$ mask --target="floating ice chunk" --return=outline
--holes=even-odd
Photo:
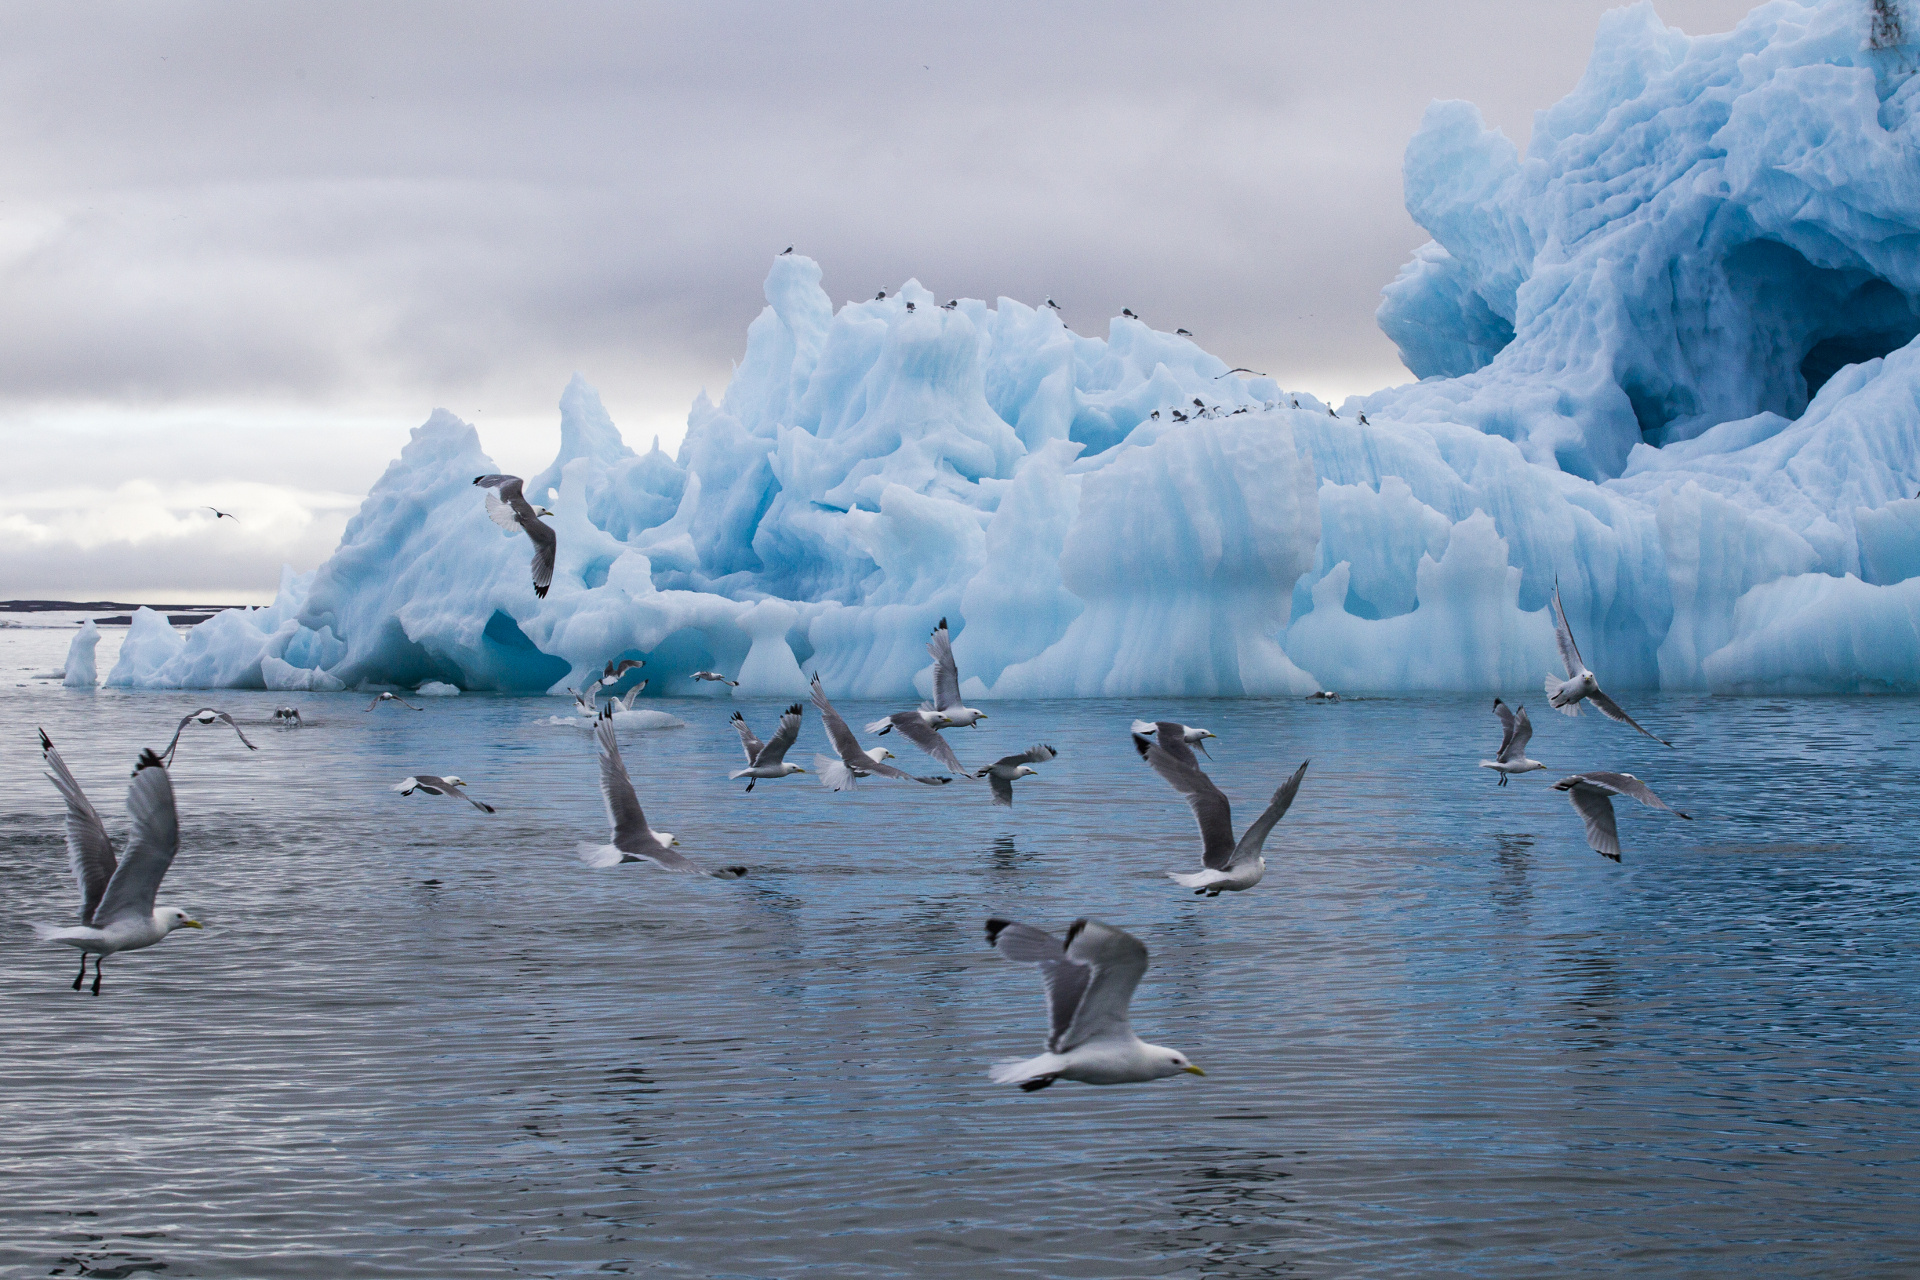
[[[95,651],[100,639],[98,627],[93,619],[86,619],[70,644],[62,674],[65,687],[91,689],[97,687],[98,681],[95,659]]]
[[[413,690],[417,697],[448,697],[459,696],[461,691],[457,686],[440,681],[428,680]]]

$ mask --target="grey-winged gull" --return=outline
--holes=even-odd
[[[987,942],[1007,959],[1039,965],[1049,1005],[1047,1052],[1029,1059],[1000,1062],[991,1067],[990,1078],[996,1084],[1018,1084],[1023,1091],[1037,1091],[1060,1079],[1100,1085],[1146,1082],[1182,1073],[1206,1074],[1177,1050],[1141,1041],[1131,1030],[1128,1011],[1131,995],[1148,966],[1148,948],[1127,932],[1088,917],[1077,920],[1067,930],[1065,943],[1036,927],[995,918],[986,921]]]
[[[247,739],[238,725],[229,714],[211,707],[203,707],[181,719],[167,747],[160,755],[162,765],[169,765],[184,729],[190,722],[205,725],[223,723],[234,729],[240,740],[250,751],[259,749]]]
[[[745,866],[727,866],[709,874],[674,848],[678,842],[671,833],[651,829],[635,793],[616,740],[611,706],[603,707],[595,727],[599,759],[601,790],[611,826],[611,842],[601,845],[582,843],[576,846],[581,859],[594,868],[605,868],[633,862],[647,861],[669,871],[728,878],[746,875]]]
[[[971,727],[987,717],[986,713],[965,706],[961,697],[959,676],[951,645],[947,619],[942,617],[933,632],[926,649],[934,661],[933,700],[916,710],[898,713],[867,724],[867,731],[883,735],[895,729],[915,745],[955,772],[966,773],[951,747],[937,730],[954,727]]]
[[[1554,789],[1567,792],[1572,805],[1582,818],[1588,843],[1593,850],[1616,862],[1622,860],[1611,796],[1626,795],[1650,807],[1666,810],[1691,821],[1690,815],[1670,807],[1634,775],[1603,771],[1591,771],[1569,776],[1554,784]]]
[[[102,821],[46,734],[39,732],[48,775],[67,803],[66,838],[70,867],[83,898],[78,927],[33,926],[38,938],[80,948],[83,961],[72,988],[78,992],[85,977],[87,955],[96,956],[92,995],[99,995],[104,955],[155,945],[178,927],[203,928],[177,907],[155,908],[154,898],[178,848],[178,823],[170,777],[160,759],[151,750],[142,750],[128,791],[127,806],[132,825],[123,856],[118,861]]]
[[[1189,745],[1197,748],[1210,759],[1204,740],[1208,738],[1217,738],[1216,734],[1206,729],[1174,723],[1173,728],[1178,730],[1180,739]],[[1129,726],[1135,738],[1151,738],[1157,735],[1162,724],[1172,722],[1148,722],[1137,719]]]
[[[690,678],[697,681],[716,682],[732,687],[737,687],[740,682],[728,678],[716,672],[705,670],[692,672]]]
[[[1167,872],[1170,880],[1212,898],[1224,891],[1244,891],[1261,882],[1265,872],[1264,845],[1274,825],[1286,814],[1298,791],[1309,764],[1305,760],[1275,792],[1263,812],[1235,842],[1229,801],[1202,769],[1174,723],[1162,723],[1152,738],[1135,733],[1132,741],[1142,758],[1186,800],[1195,817],[1203,842],[1203,870],[1193,873]]]
[[[1020,777],[1034,775],[1038,772],[1032,765],[1049,762],[1057,757],[1057,753],[1049,744],[1035,744],[1024,752],[1003,757],[969,776],[976,778],[984,777],[989,780],[994,804],[1011,807],[1013,800],[1013,781]]]
[[[1601,690],[1594,674],[1584,663],[1570,630],[1556,580],[1551,598],[1556,642],[1569,678],[1563,681],[1549,674],[1544,680],[1551,706],[1569,716],[1578,716],[1580,701],[1586,700],[1607,717],[1630,726],[1663,745],[1671,747],[1671,743],[1643,728]]]
[[[509,535],[524,531],[536,548],[529,568],[536,597],[545,598],[550,587],[554,569],[557,541],[555,531],[538,517],[553,514],[543,507],[537,509],[526,500],[523,491],[523,480],[517,476],[495,474],[476,477],[473,483],[487,491],[487,510],[489,517]]]
[[[1499,775],[1499,786],[1507,786],[1511,775],[1546,769],[1545,764],[1526,758],[1525,751],[1533,732],[1532,728],[1523,705],[1516,711],[1509,710],[1501,699],[1496,698],[1493,703],[1493,711],[1503,725],[1503,739],[1494,759],[1480,761],[1479,766],[1497,771]]]
[[[861,748],[852,731],[826,698],[817,672],[811,680],[811,699],[819,712],[830,743],[839,754],[839,759],[816,754],[814,764],[823,785],[834,791],[851,790],[858,777],[874,775],[918,782],[928,785],[942,785],[952,781],[949,777],[912,775],[883,761],[889,753],[882,748],[870,752]]]
[[[414,775],[393,786],[393,790],[404,796],[409,796],[417,790],[431,795],[463,798],[482,811],[490,814],[496,812],[495,808],[473,798],[460,789],[468,785],[456,776]]]
[[[770,739],[763,743],[751,730],[742,714],[736,711],[729,720],[739,736],[748,762],[747,767],[728,774],[730,780],[748,778],[746,791],[751,792],[757,780],[771,780],[807,772],[804,767],[785,761],[784,757],[798,738],[804,710],[796,701],[787,709]]]
[[[275,709],[273,716],[275,723],[286,728],[295,728],[304,727],[299,708],[290,706],[283,706]]]
[[[382,691],[375,696],[364,710],[369,712],[382,703],[389,702],[396,702],[409,709],[417,711],[423,710],[423,708],[410,703],[391,691]]]

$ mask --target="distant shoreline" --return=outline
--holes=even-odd
[[[32,599],[0,601],[0,614],[71,612],[112,615],[93,618],[97,625],[112,626],[130,626],[133,612],[144,607],[164,614],[171,625],[194,625],[225,609],[250,606],[187,604],[142,604],[110,601],[71,601]]]

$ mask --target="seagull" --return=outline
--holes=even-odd
[[[789,245],[779,256],[786,256],[792,254],[794,251],[794,245]]]
[[[1045,306],[1057,312],[1063,310],[1055,300],[1050,297],[1045,300]]]
[[[876,293],[874,300],[884,300],[887,296],[887,292],[883,289]]]
[[[288,706],[277,708],[273,714],[274,721],[284,727],[293,728],[302,727],[303,723],[298,708]]]
[[[256,746],[249,741],[229,714],[211,707],[203,707],[182,718],[167,748],[160,756],[163,765],[169,765],[182,732],[189,723],[208,725],[224,723],[233,728],[243,744],[250,750],[258,750]]]
[[[1550,674],[1544,679],[1551,706],[1569,716],[1578,716],[1578,703],[1584,698],[1608,718],[1627,724],[1663,745],[1671,747],[1670,743],[1646,730],[1600,690],[1595,676],[1585,665],[1572,635],[1564,610],[1556,580],[1551,599],[1557,644],[1569,678],[1562,682]]]
[[[1358,416],[1358,423],[1363,426],[1370,425],[1369,421],[1364,413],[1360,413]]]
[[[1030,766],[1037,763],[1047,763],[1056,758],[1057,752],[1048,744],[1035,744],[1025,752],[1006,756],[970,775],[976,779],[984,777],[990,780],[993,804],[1011,807],[1013,800],[1013,780],[1023,776],[1035,775],[1038,771]]]
[[[1174,408],[1171,412],[1171,416],[1175,421],[1182,422],[1188,421],[1188,416],[1182,411]]]
[[[1217,376],[1214,380],[1243,373],[1258,377],[1270,376],[1244,367],[1237,367]]]
[[[1601,771],[1572,775],[1552,785],[1555,790],[1566,791],[1573,806],[1584,822],[1587,840],[1593,850],[1616,862],[1622,860],[1611,796],[1626,795],[1647,805],[1669,811],[1684,819],[1691,820],[1690,815],[1671,808],[1634,775]]]
[[[915,302],[909,301],[904,305],[907,312],[911,313],[915,311]]]
[[[1183,1073],[1206,1075],[1177,1050],[1143,1042],[1132,1031],[1127,1013],[1132,994],[1148,965],[1148,950],[1134,936],[1102,922],[1083,917],[1068,927],[1065,944],[1043,929],[998,918],[986,921],[987,942],[1006,959],[1038,964],[1049,1003],[1050,1025],[1046,1053],[1032,1058],[997,1063],[988,1074],[995,1084],[1017,1084],[1025,1092],[1038,1091],[1061,1079],[1099,1085],[1145,1082]]]
[[[178,927],[203,928],[178,908],[154,908],[155,894],[178,848],[178,822],[170,779],[160,758],[147,749],[140,753],[126,801],[132,826],[122,860],[117,861],[103,822],[43,730],[39,740],[50,778],[67,803],[66,838],[70,867],[83,898],[78,927],[33,926],[42,941],[60,942],[82,950],[82,962],[72,990],[81,990],[88,954],[96,956],[92,994],[98,996],[101,980],[100,965],[107,954],[153,946]]]
[[[1292,408],[1297,409],[1301,407],[1297,396],[1292,398]]]
[[[1133,319],[1138,319],[1137,315],[1127,308],[1123,308],[1122,316]]]
[[[748,767],[729,774],[729,780],[748,777],[747,792],[751,792],[757,780],[770,780],[808,772],[804,767],[785,761],[784,756],[797,739],[803,716],[802,707],[796,702],[787,709],[771,739],[764,744],[754,735],[740,712],[736,711],[729,721],[738,733],[748,762]]]
[[[866,751],[861,748],[851,730],[826,698],[817,672],[811,681],[811,699],[819,712],[830,743],[839,754],[839,760],[816,754],[813,767],[819,772],[821,783],[834,791],[850,790],[859,776],[876,775],[914,781],[929,785],[944,785],[952,780],[944,776],[924,777],[910,774],[883,762],[891,753],[882,748]]]
[[[947,621],[943,616],[933,631],[927,649],[934,662],[934,701],[917,710],[898,713],[867,724],[866,731],[883,735],[897,728],[904,737],[954,771],[966,774],[948,742],[936,731],[953,727],[971,727],[987,717],[986,713],[963,706],[957,665],[952,652]]]
[[[1327,406],[1329,415],[1330,417],[1339,418],[1337,412],[1330,406]]]
[[[531,575],[536,596],[544,599],[550,587],[554,568],[557,538],[553,529],[538,517],[554,514],[543,507],[536,508],[527,502],[523,493],[523,480],[516,476],[495,474],[478,476],[472,483],[487,490],[487,511],[490,518],[510,536],[517,531],[526,533],[536,548],[531,563]]]
[[[1161,416],[1160,410],[1155,410],[1150,415],[1150,420],[1159,420]]]
[[[231,514],[208,505],[205,509],[215,512],[216,517],[216,521],[221,518],[236,519],[236,523],[238,518]]]
[[[1501,699],[1495,698],[1492,709],[1503,725],[1503,739],[1494,760],[1479,762],[1479,766],[1495,770],[1500,774],[1499,786],[1507,786],[1511,775],[1545,769],[1545,764],[1525,757],[1525,750],[1533,731],[1523,705],[1516,711],[1510,711]]]
[[[495,808],[469,796],[459,789],[467,784],[456,776],[441,777],[432,775],[409,776],[392,788],[404,796],[409,796],[417,790],[436,796],[450,796],[466,799],[477,808],[487,813],[496,813]]]
[[[391,691],[382,691],[374,697],[365,711],[370,712],[378,705],[384,702],[396,702],[412,710],[419,711],[424,709],[408,702]]]
[[[949,301],[941,305],[941,309],[951,311],[957,309],[957,299],[950,299]]]
[[[651,830],[640,806],[618,748],[614,732],[611,706],[601,710],[595,730],[599,753],[601,789],[612,829],[610,843],[602,845],[578,844],[579,857],[593,868],[605,868],[631,862],[648,861],[666,870],[694,874],[709,874],[673,848],[678,843],[671,833]],[[718,878],[735,878],[747,874],[745,866],[726,866],[711,874]]]
[[[636,659],[623,659],[617,662],[609,659],[600,675],[585,683],[583,689],[577,691],[567,685],[567,690],[573,697],[576,710],[581,715],[592,716],[597,713],[596,696],[598,688],[615,683],[627,672],[645,666],[644,660]],[[629,692],[622,704],[626,709],[630,709],[633,696],[648,683],[644,680]]]
[[[1321,690],[1308,695],[1306,700],[1310,702],[1329,703],[1336,703],[1340,701],[1340,697],[1336,692],[1329,690]]]
[[[1274,793],[1266,809],[1235,842],[1229,801],[1200,766],[1174,724],[1162,723],[1152,741],[1144,735],[1134,735],[1134,746],[1145,761],[1186,799],[1196,819],[1204,842],[1203,869],[1195,873],[1167,872],[1170,880],[1212,898],[1224,891],[1242,891],[1256,886],[1264,876],[1265,862],[1262,851],[1272,827],[1286,814],[1298,791],[1309,763],[1304,761]]]
[[[621,711],[632,711],[634,702],[641,692],[645,690],[650,681],[643,679],[624,695],[611,699],[610,705],[617,704]]]
[[[1210,754],[1203,743],[1206,738],[1218,738],[1212,731],[1185,725],[1173,725],[1179,732],[1180,740],[1191,746],[1197,746],[1210,760]],[[1165,722],[1148,722],[1136,719],[1129,728],[1136,739],[1154,737]]]
[[[1196,409],[1204,410],[1206,407],[1205,403],[1200,397],[1194,397],[1191,402]]]

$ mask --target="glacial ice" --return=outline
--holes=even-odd
[[[1004,298],[945,307],[915,280],[885,299],[832,308],[817,263],[799,255],[776,258],[740,365],[719,401],[697,399],[678,455],[630,450],[592,389],[577,376],[560,400],[560,452],[526,490],[553,510],[560,551],[549,597],[531,594],[527,542],[492,525],[470,479],[495,469],[472,426],[437,409],[372,489],[332,558],[310,575],[286,574],[271,608],[225,612],[181,637],[149,610],[138,614],[109,684],[330,689],[373,683],[556,692],[623,656],[646,658],[647,695],[725,695],[687,677],[701,667],[738,676],[743,695],[797,696],[816,669],[836,696],[896,697],[927,690],[926,633],[948,617],[967,698],[1271,694],[1333,689],[1526,690],[1556,666],[1545,601],[1557,579],[1585,656],[1610,687],[1844,690],[1920,689],[1920,46],[1872,47],[1867,4],[1774,0],[1727,33],[1693,38],[1665,27],[1645,2],[1606,16],[1586,75],[1568,98],[1539,115],[1525,156],[1465,103],[1434,103],[1406,152],[1406,207],[1433,237],[1384,291],[1378,320],[1419,380],[1330,407],[1265,377],[1240,377],[1188,339],[1117,317],[1103,340],[1071,332],[1053,311]]]
[[[101,636],[94,619],[86,619],[70,644],[62,672],[64,687],[94,689],[98,683],[95,652]]]

